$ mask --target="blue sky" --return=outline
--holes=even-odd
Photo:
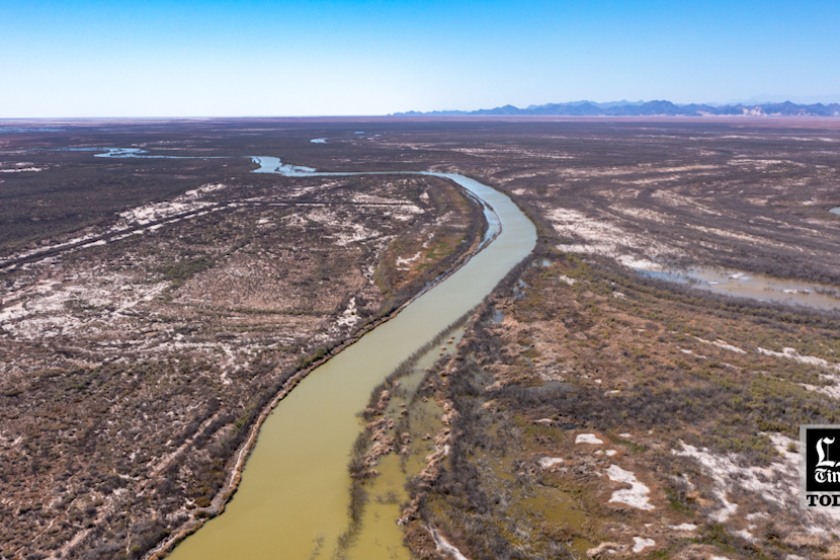
[[[748,99],[761,94],[801,97],[831,95],[840,100],[840,31],[840,2],[830,1],[562,1],[337,1],[238,1],[78,0],[72,1],[0,0],[0,118],[38,117],[374,115],[406,110],[475,109],[510,104],[519,106],[586,99],[597,101],[666,99],[676,102],[723,102]]]

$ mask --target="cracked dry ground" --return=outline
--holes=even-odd
[[[60,251],[3,273],[0,326],[0,554],[6,558],[33,559],[59,554],[66,558],[137,558],[190,519],[212,514],[211,501],[228,478],[234,455],[260,411],[290,376],[398,307],[472,246],[484,223],[481,211],[452,184],[439,178],[379,177],[332,178],[251,177],[205,186],[168,200],[139,206],[82,233],[101,235],[92,246]]]

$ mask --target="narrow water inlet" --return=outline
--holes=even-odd
[[[410,304],[394,319],[376,328],[309,375],[279,405],[261,428],[257,445],[245,467],[240,488],[223,515],[212,520],[178,546],[171,555],[175,560],[229,558],[330,558],[348,523],[349,453],[360,428],[355,414],[363,409],[372,390],[406,358],[483,300],[506,274],[531,251],[536,242],[536,228],[506,195],[461,174],[423,173],[453,180],[492,208],[502,227],[500,235],[464,266]],[[327,174],[296,166],[289,174],[277,158],[253,158],[261,164],[260,172],[277,172],[294,176],[362,174]]]

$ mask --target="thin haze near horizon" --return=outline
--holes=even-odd
[[[587,99],[597,101],[666,99],[678,103],[744,101],[760,95],[814,101],[840,101],[840,73],[833,67],[840,54],[840,3],[833,1],[553,1],[345,1],[335,0],[279,1],[255,0],[235,1],[85,0],[32,2],[2,2],[0,12],[0,118],[212,116],[381,115],[397,111],[489,108],[509,104],[520,106]]]

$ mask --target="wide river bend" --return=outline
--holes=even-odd
[[[474,180],[458,174],[422,172],[454,181],[483,203],[492,229],[501,227],[501,233],[457,271],[413,301],[393,319],[381,325],[312,372],[277,406],[260,430],[258,441],[246,465],[239,489],[223,514],[213,519],[177,547],[171,555],[172,560],[273,559],[305,560],[332,556],[339,535],[347,529],[350,480],[347,469],[350,451],[360,429],[356,414],[365,407],[372,390],[405,359],[473,307],[480,303],[509,271],[532,251],[536,241],[536,228],[507,196]],[[278,158],[254,157],[261,173],[277,173],[289,176],[348,175],[361,173],[319,173],[312,169],[283,165]]]

